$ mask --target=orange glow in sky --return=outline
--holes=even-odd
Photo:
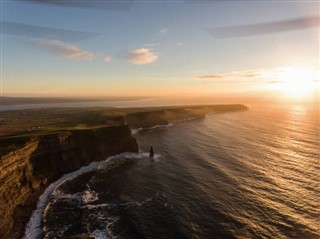
[[[315,91],[319,90],[319,70],[315,69],[307,68],[284,68],[276,77],[277,82],[273,88],[276,91],[278,91],[283,94],[287,97],[292,98],[305,98],[310,96]]]

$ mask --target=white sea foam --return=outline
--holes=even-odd
[[[50,185],[40,197],[37,205],[37,209],[33,212],[31,217],[26,227],[26,229],[25,234],[23,238],[26,239],[36,239],[41,237],[42,230],[41,226],[41,222],[44,211],[50,196],[53,191],[59,186],[65,182],[75,178],[76,177],[84,173],[89,172],[97,168],[99,162],[93,162],[87,166],[82,167],[78,170],[74,172],[67,174],[64,175],[59,179]]]
[[[198,119],[201,119],[201,117],[191,117],[182,119],[174,120],[173,119],[172,123],[176,123],[190,121]]]
[[[150,127],[144,128],[142,127],[134,129],[131,129],[132,134],[134,135],[140,132],[141,131],[146,130],[161,129],[165,129],[173,126],[175,124],[173,123],[178,123],[183,122],[190,121],[202,118],[200,117],[190,117],[188,118],[182,119],[170,121],[169,124],[165,125],[157,125]]]
[[[100,204],[97,204],[93,205],[89,204],[87,205],[83,205],[82,208],[86,208],[90,210],[92,209],[101,208],[112,208],[118,206],[115,204],[104,203]]]
[[[40,197],[38,201],[36,210],[34,210],[30,219],[26,227],[25,234],[23,239],[36,239],[41,238],[42,231],[41,221],[49,199],[52,193],[58,194],[61,193],[57,188],[64,183],[73,179],[81,175],[82,174],[87,173],[100,168],[100,166],[105,167],[109,163],[115,160],[122,158],[128,158],[132,157],[136,158],[140,158],[139,154],[131,153],[123,153],[118,155],[112,156],[106,159],[105,161],[93,162],[87,166],[82,167],[78,170],[64,175],[59,179],[48,186],[48,187]],[[87,201],[94,200],[97,196],[92,193],[88,192],[87,197],[85,196],[84,200],[89,200]]]
[[[135,135],[136,134],[144,128],[141,127],[136,129],[131,129],[132,135]]]
[[[99,199],[98,195],[99,194],[95,192],[95,191],[91,189],[89,185],[87,183],[87,188],[84,192],[82,196],[82,200],[83,204],[87,204],[98,200]]]
[[[107,160],[103,161],[100,162],[97,169],[100,170],[102,170],[106,168],[110,165],[111,162],[116,161],[120,159],[137,159],[135,160],[144,159],[150,159],[149,154],[149,152],[142,152],[138,154],[136,153],[124,153],[117,155],[109,157]],[[155,154],[153,158],[151,159],[155,159],[157,160],[161,158],[162,156],[159,154]]]
[[[170,123],[166,125],[157,125],[150,127],[145,128],[141,127],[136,129],[132,129],[131,131],[133,135],[139,133],[140,131],[147,130],[161,129],[165,129],[173,126],[173,123]]]
[[[105,234],[106,233],[100,230],[96,230],[94,231],[90,234],[90,237],[94,237],[96,239],[111,239],[111,237],[109,237]]]

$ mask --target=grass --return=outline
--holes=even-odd
[[[101,107],[83,108],[58,108],[38,109],[3,111],[0,116],[0,156],[17,148],[33,138],[51,134],[61,133],[67,131],[93,129],[110,126],[121,125],[124,123],[124,116],[128,114],[140,112],[148,112],[163,110],[187,109],[194,112],[194,113],[199,112],[204,114],[212,110],[224,112],[227,111],[241,109],[238,105],[215,105],[211,106],[182,106],[160,107],[128,108],[105,108]]]

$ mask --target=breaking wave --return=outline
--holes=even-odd
[[[164,129],[162,130],[168,129],[168,128],[173,126],[173,123],[170,123],[166,125],[156,125],[151,127],[145,128],[141,127],[136,129],[132,129],[131,131],[133,135],[134,135],[140,132],[145,131],[152,131],[157,129],[161,129],[159,130]]]
[[[33,213],[26,227],[24,239],[35,239],[42,238],[43,234],[43,230],[41,221],[45,212],[50,205],[49,200],[51,199],[53,203],[55,199],[67,199],[71,201],[75,200],[83,203],[84,207],[90,208],[90,203],[97,201],[99,198],[98,193],[91,189],[87,183],[86,185],[86,189],[83,193],[71,195],[72,194],[66,194],[60,191],[59,187],[69,181],[71,181],[80,176],[84,174],[92,172],[96,170],[102,170],[106,168],[118,160],[124,160],[128,159],[133,160],[144,159],[149,159],[149,153],[142,153],[138,154],[134,153],[122,153],[117,155],[109,157],[104,161],[94,162],[91,163],[87,166],[82,166],[79,170],[63,175],[61,178],[49,185],[42,195],[41,195],[37,204],[37,208]],[[95,231],[91,233],[97,238],[107,238],[109,237],[104,237],[101,231]],[[158,160],[162,156],[158,154],[155,154],[154,159]]]

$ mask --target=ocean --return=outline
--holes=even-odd
[[[140,154],[126,153],[109,158],[102,162],[96,162],[75,172],[64,176],[49,187],[40,199],[38,207],[28,225],[25,238],[160,238],[200,238],[320,238],[319,220],[320,216],[320,187],[319,183],[320,141],[319,109],[313,110],[300,105],[286,108],[274,108],[254,107],[247,111],[218,114],[209,114],[204,118],[173,122],[166,126],[158,126],[147,129],[132,130],[140,148]],[[148,152],[152,145],[156,155],[150,159]]]

